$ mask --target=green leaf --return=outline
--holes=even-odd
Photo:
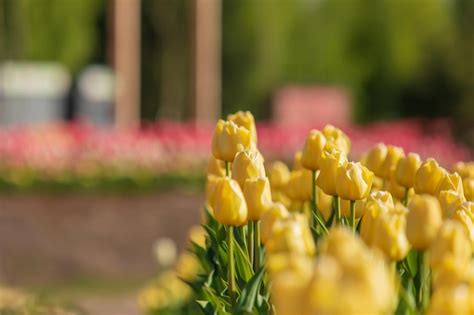
[[[405,259],[407,261],[406,262],[405,266],[408,272],[410,273],[411,277],[415,277],[418,271],[417,258],[418,260],[418,253],[414,250],[410,250],[410,251]]]
[[[252,278],[253,274],[253,268],[248,256],[248,253],[237,243],[235,243],[235,260],[238,278],[238,280],[243,280],[240,282],[246,282],[248,281]]]
[[[263,273],[264,275],[265,270],[263,267],[258,273],[254,275],[243,289],[237,304],[236,308],[237,314],[241,314],[252,313],[257,297],[259,291],[262,283]]]

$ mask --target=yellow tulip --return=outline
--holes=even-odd
[[[290,172],[288,166],[284,163],[280,161],[276,161],[269,165],[268,170],[268,175],[270,182],[272,188],[279,188],[286,187],[284,186],[288,183],[290,176]]]
[[[232,122],[221,120],[219,120],[214,131],[212,142],[212,152],[215,158],[223,161],[232,162],[238,152],[250,149],[251,139],[250,131],[243,127],[241,127]]]
[[[283,189],[273,189],[271,186],[272,201],[281,203],[286,207],[290,207],[292,201]]]
[[[359,257],[360,254],[367,250],[363,242],[358,238],[354,236],[350,230],[344,227],[336,227],[331,229],[324,239],[322,241],[320,245],[321,254],[329,255],[337,259],[343,266],[350,265],[353,263],[354,257]]]
[[[466,201],[461,204],[461,205],[458,209],[458,210],[462,210],[466,212],[469,216],[471,216],[474,221],[474,202]]]
[[[420,167],[422,163],[421,159],[419,155],[415,153],[409,153],[405,158],[400,159],[397,165],[395,173],[395,178],[398,183],[402,186],[407,187],[405,188],[410,188],[414,186],[415,178],[416,173]]]
[[[454,164],[453,168],[453,172],[457,172],[463,179],[466,178],[474,178],[474,162],[467,162],[469,163],[463,162],[458,162]]]
[[[430,304],[426,315],[471,315],[470,308],[470,298],[469,289],[467,285],[463,284],[459,284],[454,286],[444,286],[436,289],[433,294],[431,298]]]
[[[463,189],[465,197],[468,201],[474,202],[474,178],[465,178],[463,181]]]
[[[324,193],[333,196],[337,195],[336,188],[336,179],[339,166],[346,166],[347,160],[346,155],[340,151],[334,150],[329,150],[322,153],[320,161],[320,171],[319,175],[317,179],[317,185],[322,189]]]
[[[341,130],[331,125],[326,125],[322,131],[323,134],[326,138],[328,144],[330,145],[330,149],[336,148],[341,151],[346,155],[348,155],[350,151],[351,146],[351,142],[348,136]]]
[[[373,147],[368,153],[364,165],[376,175],[379,176],[383,175],[382,174],[382,166],[386,158],[388,150],[384,143],[379,143]]]
[[[267,252],[271,255],[277,253],[290,253],[314,256],[316,249],[312,235],[309,227],[307,218],[301,214],[297,213],[289,216],[289,217],[276,221],[273,226],[272,231],[266,245]]]
[[[473,247],[474,249],[474,216],[472,215],[461,206],[458,210],[456,210],[452,217],[453,220],[456,221],[461,224]]]
[[[455,210],[461,206],[461,205],[465,200],[464,196],[453,190],[444,190],[442,191],[441,191],[438,198],[443,214],[443,218],[448,218],[452,216]]]
[[[452,190],[457,191],[460,195],[464,195],[463,184],[461,177],[455,172],[456,173],[448,174],[449,173],[444,174],[437,187],[437,193],[435,193],[439,196],[440,191],[448,190]]]
[[[368,245],[373,245],[375,237],[375,228],[378,217],[385,213],[389,213],[389,209],[387,205],[383,203],[375,201],[367,201],[365,207],[364,215],[363,215],[361,223],[360,234],[361,239]]]
[[[215,175],[208,175],[207,178],[205,191],[206,199],[206,205],[209,209],[209,210],[213,211],[214,204],[215,200],[215,193],[218,182],[224,177],[219,177]]]
[[[236,180],[239,184],[242,190],[244,186],[247,179],[266,176],[263,161],[259,156],[256,151],[250,150],[240,151],[236,156],[232,165],[232,179]]]
[[[442,283],[456,279],[461,280],[463,276],[467,271],[469,267],[472,253],[472,249],[470,240],[466,234],[462,224],[452,220],[446,220],[439,230],[438,234],[431,246],[430,264],[436,276],[436,286],[442,285]],[[443,274],[442,278],[438,277]]]
[[[273,204],[272,200],[270,186],[268,178],[264,177],[259,177],[255,178],[250,178],[246,180],[245,186],[243,191],[247,206],[248,210],[248,220],[251,221],[260,220],[262,214]]]
[[[208,175],[214,175],[220,177],[225,177],[226,175],[225,165],[224,161],[216,159],[213,155],[209,159],[208,163],[207,172]]]
[[[337,195],[343,199],[350,200],[357,200],[364,199],[370,192],[372,185],[373,173],[359,163],[349,162],[345,165],[341,166],[337,169],[336,186],[336,191]]]
[[[358,218],[362,217],[363,213],[365,209],[365,200],[357,200],[355,203],[355,217]],[[349,217],[350,215],[350,201],[348,200],[341,199],[340,202],[341,212],[342,216]]]
[[[290,175],[290,179],[287,185],[286,190],[287,195],[294,201],[307,201],[311,199],[312,189],[312,176],[311,171],[305,169],[301,169],[303,170],[292,171]]]
[[[373,180],[372,187],[372,191],[377,190],[382,190],[384,186],[384,180],[379,177],[374,175]]]
[[[396,168],[398,163],[401,159],[405,157],[405,154],[403,149],[399,147],[388,145],[387,148],[387,155],[381,167],[380,172],[380,177],[387,179],[389,179],[392,173]]]
[[[266,244],[270,238],[273,226],[277,220],[283,219],[289,216],[289,212],[283,204],[276,202],[270,206],[268,210],[262,214],[261,221],[261,240],[263,244]]]
[[[297,151],[294,155],[293,166],[292,170],[299,170],[304,169],[304,168],[302,164],[302,151]]]
[[[320,131],[316,130],[311,130],[306,139],[302,153],[302,159],[301,161],[304,168],[314,171],[319,169],[319,160],[322,152],[326,144],[326,139],[324,135]]]
[[[226,225],[234,225],[238,226],[246,224],[247,222],[248,209],[241,189],[238,183],[234,180],[227,178],[222,178],[217,184],[214,199],[214,215],[217,221]]]
[[[430,246],[434,238],[435,238],[442,223],[442,214],[438,200],[432,196],[424,194],[426,195],[414,195],[411,200],[408,206],[409,212],[407,216],[407,227],[406,231],[408,240],[415,249],[420,250],[425,250]]]
[[[237,113],[231,114],[227,116],[227,120],[233,122],[237,125],[245,128],[250,131],[251,138],[254,144],[258,143],[257,142],[257,134],[254,116],[253,116],[251,112],[247,111],[243,112],[244,111],[238,111]]]
[[[428,194],[436,196],[437,188],[439,183],[446,172],[443,168],[439,166],[435,160],[430,158],[423,163],[418,170],[415,175],[414,189],[417,194]]]
[[[380,249],[391,261],[399,261],[405,258],[409,252],[410,246],[405,234],[406,224],[406,218],[404,214],[398,214],[391,212],[393,213],[383,213],[376,218],[373,231],[373,246]]]
[[[330,218],[331,215],[333,210],[333,196],[328,195],[323,192],[318,186],[317,188],[318,208],[321,213],[326,221]],[[356,208],[356,214],[357,212],[357,206]]]
[[[404,198],[408,188],[406,188],[400,185],[399,184],[396,180],[395,175],[395,169],[392,169],[391,175],[390,175],[388,179],[385,180],[384,187],[385,190],[391,193],[392,196],[400,200],[404,200],[402,199]]]

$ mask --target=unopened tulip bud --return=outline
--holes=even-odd
[[[256,151],[250,150],[240,151],[236,156],[232,165],[232,179],[236,180],[240,184],[241,189],[244,189],[244,186],[247,179],[266,176],[263,161],[257,153]]]
[[[364,205],[364,210],[361,223],[360,235],[361,237],[367,245],[371,245],[373,241],[374,235],[374,223],[377,217],[382,213],[386,213],[393,209],[394,205],[393,200],[391,194],[385,191],[378,191],[370,193],[367,198]]]
[[[212,152],[215,158],[223,161],[232,162],[238,152],[246,150],[250,148],[251,140],[250,132],[246,128],[238,126],[235,123],[222,120],[219,120],[214,131],[212,142]]]
[[[416,173],[420,167],[422,163],[421,159],[419,155],[415,153],[410,153],[405,157],[400,159],[397,165],[395,173],[395,178],[398,183],[406,188],[410,188],[414,186],[415,178]]]
[[[365,198],[370,192],[372,185],[373,173],[359,163],[349,162],[345,165],[341,166],[337,169],[336,186],[336,191],[337,195],[343,199],[350,200],[360,200]]]
[[[340,151],[334,150],[329,151],[324,151],[321,156],[320,163],[320,171],[319,175],[317,179],[317,185],[322,189],[324,193],[333,196],[337,195],[336,188],[336,179],[339,166],[344,166],[347,162],[346,155]]]
[[[279,188],[286,187],[284,186],[288,183],[290,176],[290,172],[288,166],[284,163],[280,161],[274,161],[268,168],[268,175],[270,182],[272,188]]]
[[[431,298],[429,307],[426,315],[467,315],[472,314],[470,311],[470,299],[471,299],[468,286],[464,284],[458,284],[456,285],[442,286],[436,289],[433,294]]]
[[[225,225],[233,225],[238,226],[246,224],[247,222],[248,209],[241,189],[236,181],[228,178],[222,178],[217,184],[214,199],[214,215],[217,221]]]
[[[390,192],[392,196],[402,201],[405,196],[407,188],[406,188],[402,186],[396,181],[395,176],[395,169],[392,169],[391,176],[387,179],[385,181],[384,189],[389,192]]]
[[[312,176],[311,171],[305,169],[301,169],[303,170],[291,171],[290,179],[287,185],[286,190],[287,195],[293,200],[298,201],[307,201],[311,199],[312,187]]]
[[[429,195],[414,195],[412,198],[408,206],[409,212],[407,216],[407,238],[414,248],[418,250],[425,250],[430,246],[434,238],[435,238],[442,223],[442,214],[438,200],[434,197]]]
[[[474,202],[474,178],[465,178],[463,181],[463,187],[465,198],[469,201],[470,201]]]
[[[435,160],[430,158],[425,161],[420,167],[416,173],[415,178],[414,187],[416,194],[429,194],[433,196],[437,196],[436,194],[438,185],[442,178],[446,172],[443,168],[439,166]]]
[[[248,220],[251,221],[260,220],[262,214],[273,204],[272,200],[270,186],[268,178],[264,177],[259,177],[255,178],[251,178],[246,180],[245,186],[243,191],[247,206],[248,212]]]
[[[250,133],[252,141],[256,144],[257,142],[257,134],[254,117],[251,112],[247,111],[243,112],[244,111],[239,111],[235,113],[228,115],[227,120],[233,122],[239,126],[246,128]]]
[[[307,218],[301,214],[293,214],[286,218],[275,222],[270,236],[266,246],[267,251],[270,255],[277,253],[289,253],[307,255],[313,256],[317,250],[309,227]]]
[[[386,158],[388,150],[384,143],[379,143],[373,147],[368,153],[364,164],[368,169],[372,171],[375,175],[380,176],[382,175],[382,166]]]
[[[405,234],[406,224],[406,218],[404,214],[386,213],[377,217],[374,227],[373,234],[374,232],[373,242],[373,246],[380,249],[391,261],[399,261],[405,258],[409,251],[410,246]]]
[[[206,199],[206,205],[209,209],[209,210],[213,211],[214,204],[215,200],[215,193],[217,186],[218,182],[224,177],[220,177],[213,175],[208,175],[207,178],[205,191]]]
[[[262,214],[261,221],[261,240],[263,244],[267,243],[271,235],[273,227],[276,221],[289,217],[289,212],[283,204],[276,202],[271,205],[268,210]]]
[[[455,210],[461,206],[461,205],[465,200],[464,196],[453,190],[445,190],[441,191],[438,198],[444,218],[448,218],[452,216]]]
[[[331,149],[336,148],[341,151],[346,155],[348,155],[350,151],[351,146],[351,142],[348,136],[341,130],[331,125],[326,125],[322,131],[323,135],[327,138],[327,142],[330,146],[331,147],[327,149]]]
[[[302,151],[297,151],[294,155],[293,166],[292,170],[299,170],[304,169],[304,168],[302,164]]]
[[[460,195],[464,195],[463,184],[461,177],[456,172],[451,174],[446,173],[442,178],[439,183],[437,189],[437,193],[438,197],[441,191],[448,190],[452,190],[457,191]]]
[[[464,210],[462,206],[457,210],[455,211],[452,217],[453,220],[460,223],[464,229],[465,233],[468,237],[472,244],[474,249],[474,216],[470,214],[470,212]]]
[[[216,159],[213,155],[209,159],[208,163],[207,172],[208,175],[214,175],[220,177],[225,177],[226,175],[225,165],[224,161]]]
[[[466,178],[474,178],[474,162],[467,162],[469,163],[462,162],[458,162],[456,163],[455,163],[452,170],[454,171],[452,172],[457,172],[463,179]]]
[[[401,159],[405,157],[404,151],[402,148],[391,145],[387,145],[387,154],[385,159],[380,169],[380,177],[384,178],[385,179],[389,179],[389,178],[400,160]]]
[[[326,139],[324,135],[320,131],[316,130],[311,130],[309,134],[306,139],[302,153],[302,159],[301,161],[304,168],[314,171],[319,169],[319,160],[326,144]]]

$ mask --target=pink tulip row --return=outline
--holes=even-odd
[[[0,168],[7,173],[30,171],[49,179],[71,173],[81,177],[93,177],[105,174],[116,174],[122,176],[157,176],[164,173],[199,171],[208,158],[212,127],[197,127],[189,123],[160,122],[141,129],[125,130],[102,129],[82,124],[57,124],[38,127],[26,127],[0,130]],[[339,126],[352,140],[352,153],[356,159],[378,141],[401,146],[406,152],[417,151],[423,158],[434,157],[442,164],[448,167],[457,160],[469,160],[472,154],[467,148],[455,142],[449,130],[449,124],[446,120],[434,121],[424,124],[416,120],[406,120],[394,122],[382,122],[364,126]],[[324,126],[279,126],[268,123],[258,123],[259,147],[266,158],[291,161],[293,152],[302,147],[306,135],[309,129],[314,128],[320,129]]]

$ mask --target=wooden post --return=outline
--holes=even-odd
[[[112,0],[113,38],[112,44],[113,50],[112,55],[116,78],[115,117],[115,123],[117,127],[131,127],[139,125],[140,117],[140,29],[141,25],[140,20],[140,0]]]
[[[194,97],[193,104],[196,123],[201,124],[205,124],[214,123],[219,118],[221,109],[220,103],[221,101],[221,0],[194,0],[193,14],[194,18],[193,39],[194,56],[193,83]]]

